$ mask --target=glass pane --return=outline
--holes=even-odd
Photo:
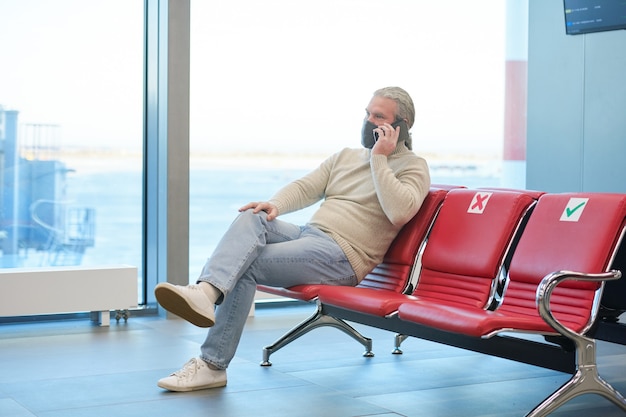
[[[4,39],[0,72],[0,136],[2,140],[1,225],[1,267],[96,266],[117,264],[142,265],[142,211],[143,1],[113,0],[104,2],[79,0],[5,0],[0,3],[0,39]]]
[[[412,131],[415,152],[426,157],[430,163],[433,182],[483,186],[500,186],[503,140],[505,68],[505,2],[498,0],[465,1],[457,0],[442,2],[418,0],[323,0],[294,2],[289,0],[214,2],[195,0],[191,4],[191,147],[190,280],[194,281],[199,270],[241,205],[249,201],[268,198],[282,185],[312,168],[330,154],[344,147],[359,147],[364,110],[373,92],[380,87],[395,85],[405,88],[414,98],[417,116]],[[308,220],[309,213],[300,213],[294,221],[299,223]]]

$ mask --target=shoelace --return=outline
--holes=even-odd
[[[191,285],[189,285],[186,287],[190,290],[195,291],[203,291],[201,287],[199,285],[195,284]]]
[[[192,358],[179,370],[173,373],[172,375],[180,379],[185,378],[189,375],[195,375],[202,365],[199,362],[196,358]]]

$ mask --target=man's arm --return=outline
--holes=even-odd
[[[430,188],[430,178],[428,166],[424,159],[413,154],[409,154],[406,166],[403,170],[395,174],[387,163],[387,157],[383,155],[372,155],[370,162],[374,183],[379,201],[389,221],[396,225],[402,226],[416,214],[420,207]]]

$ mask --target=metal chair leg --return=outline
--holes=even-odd
[[[319,327],[326,326],[334,327],[342,331],[353,338],[364,346],[366,350],[363,354],[364,357],[373,357],[372,346],[372,340],[362,335],[355,329],[344,321],[322,313],[321,305],[319,303],[316,312],[311,316],[293,328],[271,345],[268,346],[263,349],[263,360],[260,365],[263,366],[271,366],[269,359],[270,355],[295,340],[312,330]]]
[[[401,334],[396,334],[395,338],[394,339],[394,349],[391,353],[397,355],[403,354],[403,352],[400,348],[402,342],[408,338],[409,336]]]
[[[544,417],[551,413],[566,402],[577,396],[584,394],[591,393],[600,395],[610,400],[623,410],[626,411],[626,399],[616,390],[609,384],[600,377],[596,363],[596,345],[595,340],[584,337],[580,337],[575,340],[577,347],[577,367],[576,371],[570,380],[569,380],[530,412],[526,417]]]

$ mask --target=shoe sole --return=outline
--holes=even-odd
[[[160,305],[168,311],[199,327],[204,328],[212,327],[214,325],[215,321],[214,317],[207,316],[207,312],[202,311],[198,309],[185,297],[174,289],[175,288],[167,285],[160,284],[155,287],[155,296]]]
[[[167,384],[159,382],[156,384],[160,387],[169,391],[178,392],[189,392],[199,390],[207,389],[224,387],[227,385],[227,381],[220,381],[209,384],[205,385],[196,387],[187,387],[171,386]]]

